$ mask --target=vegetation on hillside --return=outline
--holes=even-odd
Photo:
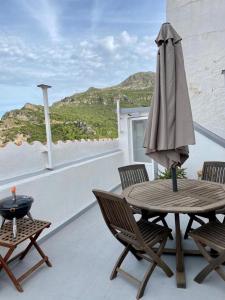
[[[122,107],[149,106],[152,99],[154,83],[154,73],[150,72],[140,72],[131,76],[121,83],[115,86],[103,89],[89,88],[86,92],[78,93],[54,103],[50,108],[52,134],[54,142],[78,139],[89,139],[112,138],[117,137],[117,129],[115,108],[115,99],[119,98]],[[44,120],[44,112],[42,106],[27,103],[23,108],[7,112],[0,121],[0,146],[10,141],[17,143],[24,141],[32,142],[37,141],[45,142],[46,138]]]

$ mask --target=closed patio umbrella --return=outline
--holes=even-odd
[[[177,191],[176,180],[176,166],[181,166],[189,156],[188,145],[195,144],[195,140],[192,116],[186,78],[181,42],[181,38],[170,23],[164,23],[161,27],[160,31],[155,41],[158,47],[155,89],[153,101],[151,108],[145,133],[144,146],[146,149],[146,154],[163,166],[167,168],[172,168],[173,182],[173,190]]]

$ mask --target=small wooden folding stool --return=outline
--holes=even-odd
[[[202,254],[208,262],[208,264],[194,279],[196,282],[201,283],[207,277],[209,273],[215,270],[221,278],[225,281],[225,273],[223,269],[222,270],[222,265],[225,261],[225,224],[221,224],[220,222],[210,222],[190,232],[189,235],[193,238]],[[207,251],[206,247],[213,249],[214,251]],[[216,250],[217,254],[215,257],[215,252]]]
[[[45,263],[50,267],[52,266],[48,258],[37,243],[37,239],[40,235],[44,229],[50,227],[51,223],[49,222],[38,220],[31,220],[27,218],[22,218],[17,221],[18,232],[17,233],[17,237],[13,239],[12,226],[12,222],[10,221],[6,222],[0,231],[0,246],[3,247],[8,248],[8,250],[4,256],[0,255],[0,270],[4,269],[16,288],[20,292],[24,292],[20,283],[38,268]],[[42,259],[24,273],[17,279],[9,267],[9,263],[13,261],[17,258],[21,260],[26,256],[32,247],[34,246],[42,258]],[[26,248],[21,252],[12,258],[10,259],[13,253],[17,246],[26,240],[30,240],[30,242]]]

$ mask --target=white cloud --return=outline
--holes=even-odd
[[[154,43],[154,38],[150,36],[144,36],[142,40],[136,45],[134,52],[135,53],[140,56],[141,56],[145,59],[148,60],[152,59],[156,59],[157,48],[155,42]]]
[[[90,46],[90,43],[86,40],[82,41],[80,43],[81,48],[82,47],[86,47]]]
[[[100,45],[101,45],[107,50],[111,52],[114,52],[119,46],[116,42],[114,36],[110,35],[111,36],[107,36],[99,41]]]
[[[95,37],[91,39],[68,41],[60,41],[54,45],[53,43],[43,45],[27,43],[18,37],[4,34],[0,32],[0,83],[8,85],[34,87],[41,82],[52,85],[58,92],[60,96],[62,91],[72,91],[81,90],[93,86],[105,86],[116,83],[123,79],[134,72],[145,70],[149,70],[155,61],[156,48],[152,37],[137,37],[124,31],[117,35],[113,35],[102,37]]]
[[[138,39],[137,36],[133,35],[135,36],[128,35],[130,34],[126,31],[123,31],[120,36],[122,38],[120,38],[122,43],[126,45],[134,44],[136,43]]]
[[[115,60],[119,60],[118,61],[123,59],[122,54],[121,56],[118,52],[114,57]]]

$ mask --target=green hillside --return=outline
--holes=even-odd
[[[53,141],[56,142],[59,140],[65,141],[67,140],[82,139],[116,138],[117,134],[117,130],[115,108],[115,99],[119,97],[121,101],[121,107],[149,106],[152,99],[155,75],[151,72],[142,72],[132,75],[118,85],[101,89],[91,87],[86,91],[81,93],[77,93],[53,104],[50,108],[52,131]],[[22,108],[8,112],[0,119],[0,146],[10,141],[13,141],[18,144],[24,141],[32,142],[37,140],[42,142],[46,141],[43,108],[41,105],[36,105],[28,103]]]

